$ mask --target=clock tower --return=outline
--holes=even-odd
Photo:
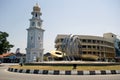
[[[43,60],[43,49],[44,51],[43,46],[43,37],[44,29],[42,29],[42,21],[40,17],[42,15],[40,7],[39,7],[37,3],[33,8],[33,9],[32,13],[31,11],[32,17],[30,20],[30,25],[28,29],[27,28],[28,34],[27,41],[26,56],[26,61],[27,63],[34,62],[42,62]]]

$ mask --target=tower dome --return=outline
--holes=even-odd
[[[40,8],[37,2],[36,4],[33,8],[33,11],[36,11],[34,12],[39,11],[40,13]]]

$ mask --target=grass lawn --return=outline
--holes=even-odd
[[[46,70],[72,70],[73,68],[73,66],[29,66],[31,65],[27,66],[25,65],[21,67],[20,65],[15,65],[17,66],[10,66],[10,68],[23,69],[28,69],[35,70],[33,69]],[[115,65],[111,66],[77,66],[77,69],[75,70],[120,70],[120,65]]]

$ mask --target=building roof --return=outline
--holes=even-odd
[[[109,42],[114,43],[113,40],[99,36],[86,35],[75,35],[73,36],[77,36],[81,39],[87,39],[100,40]],[[58,34],[55,40],[55,43],[58,39],[65,38],[68,36],[69,36],[71,35],[62,34]]]
[[[14,53],[2,53],[4,54],[0,55],[0,58],[8,57],[9,56],[14,55]]]

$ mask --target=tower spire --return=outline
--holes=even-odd
[[[39,6],[37,2],[36,5],[37,6]]]

